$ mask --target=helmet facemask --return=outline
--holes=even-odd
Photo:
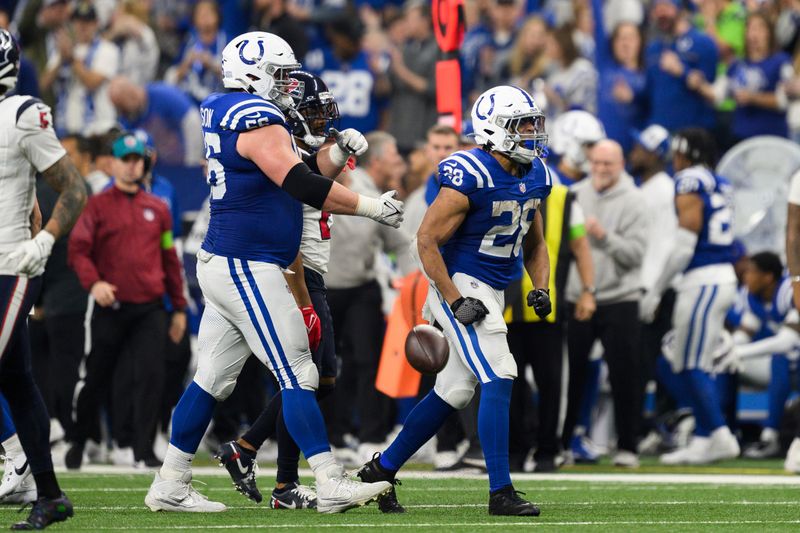
[[[320,148],[328,138],[328,131],[332,128],[338,128],[340,117],[339,109],[332,94],[326,91],[318,93],[317,101],[306,103],[295,101],[295,109],[290,114],[294,120],[293,129],[293,134],[301,138],[310,148]],[[302,86],[294,89],[293,94],[304,94],[303,86],[304,82],[298,81]]]
[[[511,116],[495,115],[494,123],[506,131],[506,136],[501,145],[494,148],[499,151],[506,154],[513,160],[519,163],[528,164],[532,162],[534,158],[541,157],[544,153],[549,136],[545,132],[545,116],[538,110],[533,112]]]
[[[295,103],[294,99],[290,94],[298,82],[290,77],[290,73],[300,67],[299,63],[288,65],[279,65],[267,63],[260,67],[266,74],[272,78],[273,82],[271,87],[268,91],[266,98],[272,101],[276,104],[283,110],[287,110],[294,107]]]

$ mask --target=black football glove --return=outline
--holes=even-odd
[[[551,313],[552,309],[549,293],[549,289],[536,289],[529,292],[527,296],[527,302],[528,306],[533,308],[538,317],[543,319]]]
[[[489,312],[486,306],[479,299],[471,297],[461,297],[452,303],[450,307],[456,319],[464,325],[470,325],[483,319]]]

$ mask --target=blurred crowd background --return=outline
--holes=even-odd
[[[202,305],[194,274],[194,257],[202,238],[207,210],[199,102],[221,88],[220,53],[230,38],[248,30],[266,30],[286,39],[305,69],[322,77],[336,98],[341,115],[340,129],[353,127],[368,135],[371,147],[354,172],[365,172],[380,192],[396,188],[407,201],[410,222],[402,232],[366,231],[341,220],[331,226],[333,258],[326,280],[330,293],[340,367],[335,412],[326,414],[333,444],[341,460],[353,464],[368,460],[396,430],[416,398],[392,399],[375,388],[387,316],[397,295],[396,280],[414,270],[406,250],[420,219],[436,191],[435,167],[449,152],[470,144],[468,119],[461,132],[437,125],[435,65],[440,53],[433,32],[429,0],[95,0],[23,0],[0,2],[0,23],[18,36],[23,56],[18,92],[37,96],[52,106],[56,130],[95,195],[126,172],[130,155],[143,157],[144,186],[167,204],[181,260],[182,277],[162,284],[165,313],[146,362],[150,375],[133,370],[143,364],[135,316],[113,333],[118,353],[100,388],[95,384],[101,417],[76,429],[73,404],[86,378],[85,358],[97,333],[91,331],[98,297],[89,298],[91,277],[76,275],[73,244],[60,240],[47,268],[42,298],[31,321],[37,375],[58,428],[53,440],[92,437],[89,460],[127,464],[151,459],[147,444],[136,444],[141,427],[156,424],[156,456],[165,448],[170,413],[192,373],[192,343]],[[548,163],[567,186],[590,172],[590,147],[605,136],[623,145],[626,171],[640,184],[659,171],[669,172],[668,134],[690,126],[711,131],[719,150],[709,158],[722,159],[735,185],[743,271],[748,269],[747,254],[773,251],[782,262],[785,195],[789,178],[800,165],[800,0],[464,0],[466,32],[460,54],[465,119],[477,94],[497,84],[513,84],[528,90],[546,115],[551,141]],[[601,347],[593,350],[586,394],[569,394],[571,403],[586,397],[570,421],[576,432],[559,436],[571,371],[562,371],[565,328],[559,328],[547,363],[536,360],[537,342],[525,328],[529,313],[508,311],[521,378],[512,409],[512,468],[530,470],[532,449],[544,450],[537,459],[544,466],[568,449],[576,460],[594,460],[613,444],[613,419]],[[275,385],[266,371],[251,357],[231,398],[220,406],[208,438],[209,448],[237,436],[260,412]],[[443,468],[479,467],[481,462],[473,412],[460,413],[421,458]],[[740,384],[731,422],[745,438],[757,442],[767,418],[768,360]],[[687,413],[675,415],[670,401],[656,402],[655,355],[636,348],[641,369],[636,379],[648,393],[641,415],[648,419],[636,437],[687,429]],[[177,282],[187,298],[188,328],[174,318]],[[340,269],[344,245],[361,250],[362,265]],[[121,265],[119,286],[141,276],[141,271]],[[114,145],[125,131],[135,131],[140,144]],[[38,194],[44,207],[55,194],[41,181]],[[663,227],[647,243],[665,248]],[[648,212],[653,225],[661,225],[657,208]],[[793,393],[782,385],[783,406]],[[135,241],[121,234],[122,247]],[[795,363],[778,369],[789,375]],[[566,315],[553,319],[567,325]],[[521,297],[509,295],[510,306]]]

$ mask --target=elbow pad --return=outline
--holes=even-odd
[[[293,197],[301,202],[317,209],[321,210],[333,185],[333,181],[313,172],[306,163],[301,162],[292,167],[285,177],[281,188]]]

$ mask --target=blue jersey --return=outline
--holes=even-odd
[[[303,64],[308,71],[321,77],[335,98],[341,117],[340,129],[353,128],[365,133],[376,130],[379,126],[381,102],[374,96],[375,77],[370,67],[369,58],[366,52],[362,51],[349,61],[338,59],[329,48],[318,48],[308,53]]]
[[[449,187],[467,196],[470,203],[469,211],[460,226],[441,250],[444,261],[451,276],[459,272],[469,275],[499,290],[504,290],[512,280],[518,278],[522,265],[522,243],[539,205],[549,194],[552,184],[552,177],[545,164],[538,158],[534,160],[529,172],[521,178],[508,174],[493,156],[479,147],[466,151],[456,152],[441,162],[438,167],[441,187]]]
[[[211,188],[209,229],[201,248],[211,253],[228,257],[273,263],[285,268],[297,257],[302,231],[302,205],[268,178],[254,163],[238,154],[236,144],[240,133],[256,128],[278,124],[289,130],[282,112],[273,104],[260,97],[241,92],[212,95],[201,104],[202,128],[208,162],[208,182]]]
[[[764,339],[775,335],[785,321],[790,311],[794,309],[792,284],[789,278],[784,277],[780,282],[776,290],[769,301],[765,302],[742,287],[739,291],[736,302],[728,314],[728,323],[734,327],[745,327],[754,330],[753,341]]]
[[[692,260],[686,270],[716,264],[733,263],[736,256],[736,250],[734,245],[732,187],[730,183],[724,178],[717,176],[703,166],[694,166],[678,172],[675,176],[676,196],[682,194],[698,194],[703,202],[703,224]]]
[[[732,91],[742,89],[753,92],[760,93],[768,92],[774,93],[780,84],[793,76],[792,59],[786,53],[778,52],[759,62],[753,62],[746,60],[739,60],[733,63],[728,70],[728,76]],[[788,129],[785,110],[769,109],[753,105],[738,105],[734,111],[733,126],[733,133],[738,138],[743,139],[759,135],[778,135],[784,137],[788,137]]]

